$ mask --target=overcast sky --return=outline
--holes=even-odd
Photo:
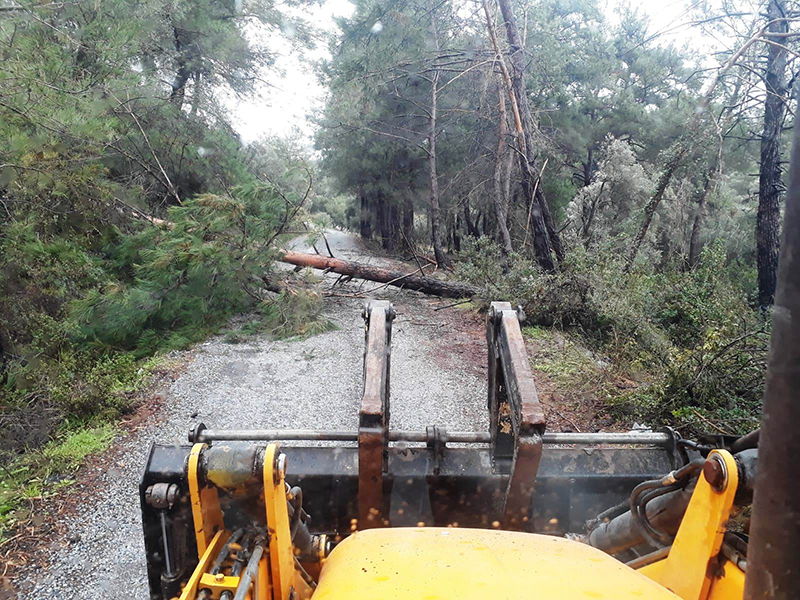
[[[328,56],[327,46],[321,41],[314,50],[306,54],[306,61],[280,47],[273,48],[279,55],[276,65],[280,74],[267,77],[271,86],[263,91],[262,97],[246,101],[231,101],[236,127],[245,142],[253,141],[268,135],[288,135],[295,129],[310,140],[314,129],[308,117],[313,110],[322,106],[325,90],[320,86],[309,61],[318,60]],[[637,6],[651,17],[651,32],[667,30],[688,20],[686,13],[688,6],[697,6],[698,0],[665,0],[661,3],[650,0],[629,0],[632,6]],[[333,19],[352,15],[353,5],[347,0],[324,0],[323,5],[306,7],[300,14],[305,14],[310,22],[328,31],[338,30]],[[696,42],[691,36],[697,34],[696,30],[682,28],[676,31],[664,34],[661,39],[665,42]],[[626,0],[598,0],[611,16],[616,6]]]

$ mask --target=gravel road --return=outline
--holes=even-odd
[[[363,343],[363,321],[360,315],[364,300],[347,298],[326,298],[325,314],[338,329],[299,341],[273,341],[262,335],[231,345],[218,336],[185,353],[190,362],[180,376],[160,392],[164,398],[163,407],[147,419],[143,427],[117,441],[104,463],[111,464],[93,478],[94,499],[78,507],[62,535],[51,543],[47,563],[18,583],[19,597],[34,600],[148,599],[137,490],[139,473],[151,441],[185,443],[187,430],[199,420],[211,427],[232,427],[356,429],[360,393]],[[393,329],[392,388],[392,428],[420,429],[432,423],[454,430],[487,430],[488,422],[485,406],[485,350],[480,325],[465,318],[458,309],[433,311],[440,301],[417,293],[385,288],[374,292],[374,297],[393,301],[398,313]],[[326,234],[335,256],[390,266],[389,261],[369,256],[356,237],[332,229]],[[373,289],[377,284],[352,282],[341,293]],[[328,275],[322,286],[329,286],[334,278]],[[293,248],[303,250],[303,242],[296,241]]]

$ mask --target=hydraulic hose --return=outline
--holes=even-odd
[[[633,522],[639,531],[649,543],[657,548],[663,548],[671,543],[671,536],[656,529],[650,521],[647,515],[646,506],[651,500],[682,488],[684,480],[701,471],[706,459],[699,458],[690,462],[679,469],[670,473],[661,479],[643,482],[634,488],[629,501],[630,510]]]
[[[216,558],[210,571],[213,576],[219,573],[224,562],[228,557],[233,546],[237,544],[244,534],[244,528],[240,528],[235,531],[227,541]]]
[[[671,544],[671,536],[658,530],[653,526],[648,517],[646,508],[648,503],[656,498],[678,490],[682,487],[678,482],[668,486],[649,490],[642,493],[638,499],[635,510],[631,511],[633,521],[647,541],[656,548],[661,548]]]
[[[692,474],[697,472],[702,466],[703,460],[698,460],[688,464],[658,480],[644,482],[635,488],[630,500],[624,508],[620,505],[610,508],[600,515],[604,518],[594,520],[595,526],[588,535],[587,543],[610,554],[617,554],[643,543],[658,539],[661,532],[671,533],[677,531],[693,492]],[[639,517],[641,501],[645,501],[641,511],[650,529],[634,516],[634,507]],[[659,547],[665,542],[658,542],[654,546]]]
[[[256,544],[249,560],[246,568],[241,578],[233,600],[244,600],[248,594],[251,583],[256,576],[259,568],[259,563],[264,551],[264,540],[259,540]]]
[[[613,506],[599,514],[597,517],[591,520],[589,528],[592,529],[595,523],[597,524],[609,521],[626,512],[629,510],[629,501],[627,500],[617,505]]]

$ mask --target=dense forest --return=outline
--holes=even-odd
[[[733,431],[754,426],[761,398],[769,328],[768,314],[774,295],[785,163],[795,107],[796,43],[790,25],[797,19],[797,5],[785,1],[692,3],[677,22],[656,30],[644,13],[624,4],[613,13],[588,0],[430,3],[402,1],[356,1],[354,15],[340,24],[343,32],[320,71],[331,95],[319,120],[318,144],[325,169],[353,200],[341,222],[392,251],[426,253],[443,269],[454,263],[457,276],[485,287],[488,297],[511,299],[524,307],[529,323],[576,330],[636,378],[646,373],[647,385],[608,400],[652,422],[676,422]],[[695,43],[678,46],[664,34],[680,30]]]
[[[731,432],[748,430],[758,422],[775,283],[788,137],[794,120],[799,7],[787,0],[693,2],[676,24],[656,29],[644,13],[623,4],[612,12],[589,0],[471,0],[467,1],[355,0],[352,16],[338,20],[339,31],[329,36],[330,56],[314,66],[327,92],[324,106],[315,116],[315,149],[296,136],[244,143],[237,132],[235,102],[261,96],[281,74],[275,65],[275,47],[303,56],[323,35],[301,17],[303,2],[280,4],[258,0],[138,0],[70,1],[0,0],[0,428],[7,443],[1,450],[0,517],[17,507],[20,495],[36,495],[73,436],[108,437],[107,424],[130,409],[130,396],[163,352],[187,346],[221,329],[238,312],[256,313],[249,329],[280,336],[314,333],[328,326],[319,316],[321,299],[303,275],[274,269],[283,241],[319,224],[351,229],[387,252],[435,265],[437,276],[467,282],[481,291],[475,305],[502,298],[524,307],[528,325],[570,331],[637,385],[608,394],[608,404],[630,419]],[[679,45],[668,34],[677,28],[698,43]]]
[[[130,396],[154,364],[146,359],[161,351],[184,347],[217,330],[234,313],[255,309],[268,329],[287,334],[314,326],[315,299],[294,294],[290,311],[284,296],[268,292],[275,250],[282,232],[296,223],[313,196],[313,167],[293,141],[275,139],[243,145],[231,120],[230,102],[257,95],[265,77],[273,76],[274,56],[267,41],[277,41],[299,53],[313,42],[314,33],[304,21],[267,2],[172,1],[23,2],[0,1],[0,390],[0,426],[5,442],[0,452],[0,516],[14,507],[20,494],[37,497],[50,471],[76,461],[109,434],[106,423],[130,409]],[[26,452],[53,440],[41,456]]]

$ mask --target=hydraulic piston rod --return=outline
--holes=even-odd
[[[297,429],[274,430],[266,429],[240,430],[220,430],[199,428],[190,434],[190,441],[194,443],[204,443],[218,441],[358,441],[358,432],[352,431]],[[544,433],[542,437],[543,444],[620,445],[633,445],[666,446],[671,442],[671,435],[663,432],[649,432],[645,433]],[[488,444],[491,440],[489,432],[449,432],[440,429],[442,442]],[[390,430],[388,437],[390,442],[428,442],[428,433],[423,431]]]

